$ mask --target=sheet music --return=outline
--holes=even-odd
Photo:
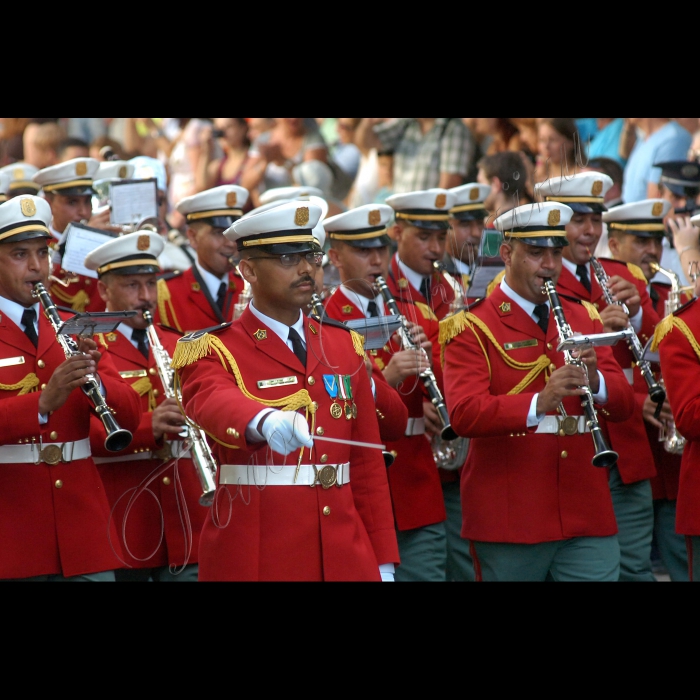
[[[157,180],[153,178],[146,180],[123,180],[111,183],[110,192],[111,213],[110,220],[113,225],[135,225],[144,219],[157,216]]]
[[[112,240],[114,236],[80,224],[70,223],[67,228],[66,237],[66,246],[61,265],[63,269],[69,272],[97,279],[97,272],[89,269],[84,266],[85,257],[96,248],[106,242]]]

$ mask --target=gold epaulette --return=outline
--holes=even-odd
[[[486,292],[486,296],[489,296],[500,283],[505,275],[505,269],[497,274],[495,278],[487,285]]]
[[[59,285],[53,284],[50,290],[51,294],[61,301],[69,305],[72,309],[78,313],[83,313],[90,302],[90,296],[82,289],[78,291],[75,295],[69,295],[61,289]]]
[[[591,320],[597,320],[602,322],[600,315],[597,308],[591,303],[582,299],[581,302],[584,307],[588,312],[589,316]]]
[[[655,328],[651,346],[651,350],[655,352],[657,351],[660,343],[667,334],[672,331],[675,324],[673,314],[669,314],[660,321]]]
[[[186,335],[178,340],[171,362],[172,369],[180,369],[195,362],[211,353],[211,346],[209,340],[209,333],[201,331],[197,331]]]
[[[354,330],[350,331],[354,349],[357,355],[364,358],[365,353],[364,346],[365,339],[361,334]]]
[[[455,314],[446,317],[439,322],[439,334],[438,341],[441,346],[443,346],[465,330],[467,326],[464,310]]]
[[[431,308],[426,304],[419,302],[415,301],[414,304],[421,312],[423,316],[426,320],[432,320],[436,321],[438,320],[435,314]]]
[[[648,282],[645,275],[640,267],[632,263],[627,262],[627,267],[629,271],[630,271],[635,278],[642,281],[646,286]]]
[[[5,391],[14,391],[18,389],[20,390],[18,395],[23,395],[35,390],[39,383],[38,377],[33,373],[29,373],[20,381],[12,385],[0,384],[0,390]]]

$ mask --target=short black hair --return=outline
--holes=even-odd
[[[89,145],[84,139],[77,137],[69,137],[61,141],[57,149],[57,154],[59,158],[63,156],[68,148],[73,147],[77,147],[84,148],[89,150]]]
[[[610,158],[602,157],[596,157],[589,160],[587,164],[587,167],[597,170],[607,175],[612,179],[614,184],[622,185],[624,172],[622,166],[616,161]]]

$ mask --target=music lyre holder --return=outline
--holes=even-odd
[[[89,312],[79,313],[62,323],[57,332],[59,335],[70,336],[90,337],[96,333],[106,333],[115,331],[120,324],[137,315],[138,311],[121,311],[117,312]]]
[[[557,346],[557,351],[573,350],[574,349],[584,350],[592,347],[607,346],[614,346],[621,340],[626,340],[635,332],[630,326],[621,331],[596,334],[582,335],[574,336],[566,339]]]
[[[346,326],[359,333],[364,337],[364,346],[365,350],[369,350],[383,348],[389,340],[392,334],[398,330],[402,325],[400,316],[393,315],[361,319],[353,319],[344,322]]]

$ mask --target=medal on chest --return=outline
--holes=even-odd
[[[347,420],[357,418],[357,407],[353,399],[351,381],[350,375],[323,375],[324,386],[329,396],[332,400],[330,408],[331,416],[335,419],[339,419],[344,415]],[[338,398],[343,400],[343,406],[339,403]]]

